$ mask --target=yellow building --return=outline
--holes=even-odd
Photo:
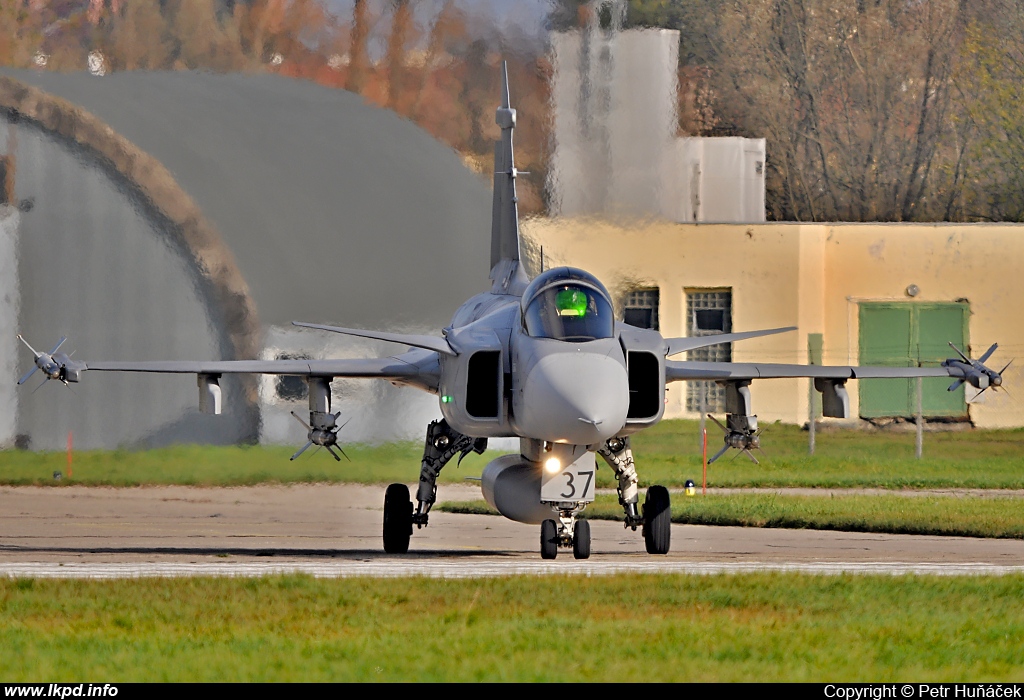
[[[973,388],[946,391],[952,379],[924,379],[924,415],[970,421],[980,427],[1024,426],[1024,386],[1020,380],[1024,356],[1024,269],[1024,225],[1012,224],[759,223],[755,224],[685,224],[650,222],[628,225],[589,219],[533,219],[523,229],[534,246],[543,246],[544,266],[573,265],[598,275],[617,299],[619,316],[634,324],[655,326],[666,337],[796,326],[798,331],[721,346],[692,359],[857,365],[933,366],[956,353],[946,343],[952,341],[976,358],[997,341],[1000,347],[986,364],[997,370],[1015,357],[1022,357],[1005,372],[1004,382],[1014,394],[990,390],[975,399]],[[912,416],[917,405],[915,380],[852,380],[848,386],[853,417]],[[751,387],[754,408],[762,422],[806,423],[808,416],[808,380],[756,380]],[[667,396],[666,417],[697,417],[702,391],[712,409],[716,406],[715,386],[671,384]]]

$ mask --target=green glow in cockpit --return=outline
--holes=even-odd
[[[586,315],[588,303],[587,295],[582,291],[578,289],[566,289],[558,292],[555,299],[558,316],[582,317]]]

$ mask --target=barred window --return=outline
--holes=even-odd
[[[695,289],[686,291],[686,329],[688,337],[700,337],[732,332],[732,300],[731,289]],[[686,391],[686,410],[694,412],[700,412],[703,397],[705,410],[709,412],[725,412],[725,388],[714,381],[688,381]],[[731,344],[727,343],[689,351],[686,359],[693,361],[728,362],[732,361]]]
[[[659,323],[658,310],[660,297],[658,288],[632,290],[625,295],[623,303],[623,321],[631,326],[659,331]]]

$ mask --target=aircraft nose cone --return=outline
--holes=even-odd
[[[628,406],[628,380],[625,369],[610,356],[582,351],[552,354],[542,358],[530,371],[524,383],[521,406],[517,414],[517,424],[526,436],[544,440],[586,445],[602,442],[620,432],[625,422]]]

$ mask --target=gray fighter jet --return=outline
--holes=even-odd
[[[55,381],[78,382],[86,370],[197,374],[200,411],[221,413],[220,377],[233,372],[304,376],[309,388],[309,423],[296,416],[306,429],[308,441],[291,459],[316,444],[338,459],[338,413],[331,413],[331,381],[337,377],[375,378],[437,394],[443,418],[428,425],[415,505],[405,484],[389,485],[384,500],[383,542],[386,553],[405,553],[414,528],[427,525],[440,471],[454,456],[485,452],[488,438],[520,438],[520,452],[492,460],[481,474],[483,497],[506,518],[541,525],[541,557],[552,560],[560,548],[571,548],[578,560],[590,557],[590,524],[577,516],[595,497],[596,454],[614,469],[627,528],[641,528],[648,553],[665,555],[670,549],[670,502],[668,489],[651,485],[641,508],[630,436],[662,420],[666,382],[710,379],[726,386],[726,413],[724,451],[733,448],[748,454],[759,446],[757,419],[752,409],[749,387],[754,379],[811,377],[822,396],[824,416],[849,417],[849,399],[844,385],[850,378],[954,377],[953,391],[965,382],[982,389],[1001,385],[1002,376],[984,365],[995,345],[978,361],[961,355],[933,369],[675,361],[668,358],[690,350],[793,330],[785,328],[704,337],[670,338],[614,320],[611,294],[591,273],[569,267],[551,268],[529,281],[521,262],[512,136],[517,114],[510,104],[506,73],[496,121],[502,131],[495,152],[490,289],[462,304],[440,336],[407,335],[304,323],[294,325],[407,345],[408,351],[381,359],[103,362],[76,360],[57,352],[64,340],[48,353],[33,351],[36,366],[20,383],[38,369]]]

